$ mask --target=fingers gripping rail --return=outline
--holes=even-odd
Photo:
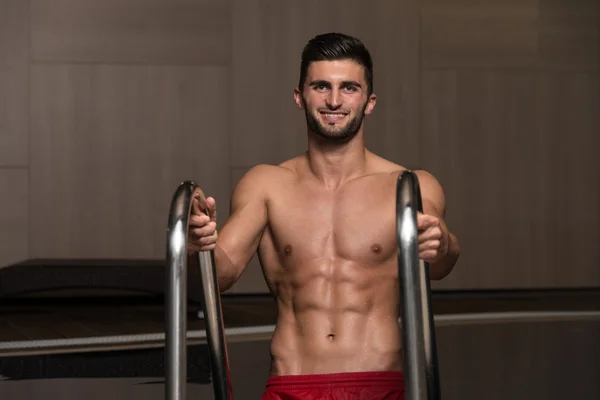
[[[404,364],[405,390],[406,400],[441,400],[439,381],[434,321],[431,307],[431,297],[429,273],[429,267],[424,261],[419,259],[418,242],[417,211],[423,212],[418,177],[412,171],[404,171],[397,179],[396,206],[398,258]]]
[[[168,220],[166,310],[167,325],[166,330],[166,400],[186,400],[187,364],[187,260],[187,240],[189,221],[193,197],[198,197],[201,203],[205,200],[204,194],[194,182],[187,181],[180,184],[173,196]],[[216,400],[233,400],[232,394],[221,304],[215,267],[213,251],[197,252],[191,260],[199,267],[204,298],[203,304],[214,392]]]

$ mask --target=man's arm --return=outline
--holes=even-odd
[[[415,171],[419,181],[423,208],[423,214],[418,215],[419,235],[419,248],[420,258],[428,262],[430,269],[430,278],[433,280],[440,280],[447,276],[453,269],[458,259],[460,253],[460,249],[458,239],[450,232],[444,219],[446,210],[445,203],[445,196],[441,186],[434,176],[425,171]]]
[[[206,227],[193,229],[192,233],[196,232],[201,236],[193,247],[196,250],[214,249],[214,255],[220,292],[228,291],[239,278],[256,251],[267,222],[267,212],[265,186],[266,179],[270,166],[259,165],[249,170],[241,179],[234,190],[232,196],[229,218],[217,234],[215,221],[212,232],[202,231]],[[202,225],[199,218],[204,218],[204,225],[207,217],[203,215],[193,217],[196,226]],[[198,246],[201,242],[203,247]]]

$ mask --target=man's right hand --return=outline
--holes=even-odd
[[[207,197],[203,205],[196,196],[192,202],[192,206],[189,224],[187,249],[188,255],[198,251],[208,251],[215,249],[218,234],[216,228],[216,204],[215,199],[211,197]]]

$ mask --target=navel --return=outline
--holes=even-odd
[[[371,251],[376,254],[380,254],[382,250],[382,248],[380,244],[376,243],[371,246]]]
[[[290,245],[286,245],[284,248],[284,253],[286,256],[290,256],[292,253],[292,246]]]

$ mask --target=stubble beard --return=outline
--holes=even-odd
[[[364,118],[364,113],[367,105],[367,101],[358,114],[351,119],[344,127],[338,128],[335,126],[323,125],[313,113],[309,112],[306,106],[306,103],[303,98],[305,108],[304,106],[306,120],[308,128],[318,136],[332,142],[343,142],[351,140],[359,131]],[[316,111],[317,114],[320,111]]]

